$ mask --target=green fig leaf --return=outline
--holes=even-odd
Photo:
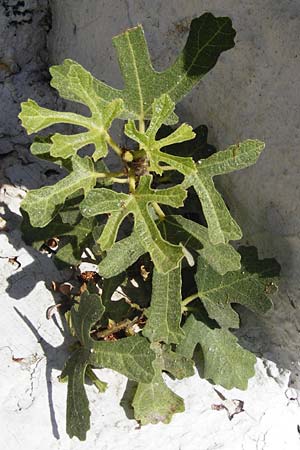
[[[257,251],[255,247],[240,247],[238,250],[242,258],[241,262],[242,266],[240,271],[230,272],[223,276],[218,273],[199,255],[198,262],[197,272],[195,276],[199,296],[208,313],[209,317],[217,321],[220,326],[226,328],[239,328],[239,317],[232,307],[230,303],[239,303],[256,313],[264,314],[273,306],[268,296],[278,290],[276,285],[280,271],[280,266],[275,259],[258,259]]]
[[[66,200],[70,195],[83,189],[85,195],[95,186],[97,178],[97,174],[94,170],[93,163],[89,157],[82,158],[76,155],[72,158],[73,172],[58,182],[54,185],[32,190],[28,192],[21,205],[22,209],[28,213],[32,227],[45,227],[59,211]]]
[[[105,309],[102,303],[101,297],[96,294],[91,294],[87,291],[84,291],[80,298],[79,306],[75,305],[71,310],[71,318],[73,327],[75,331],[76,335],[80,341],[83,347],[87,348],[91,348],[93,346],[94,342],[90,335],[90,331],[93,324],[100,320],[103,314]]]
[[[184,404],[183,399],[173,392],[166,384],[162,376],[162,363],[159,355],[153,363],[155,375],[150,383],[144,383],[140,382],[137,387],[132,404],[134,411],[135,419],[141,423],[142,426],[150,423],[155,424],[162,422],[166,424],[170,422],[175,413],[184,412]]]
[[[35,133],[50,126],[61,123],[71,124],[84,127],[87,131],[71,135],[63,135],[57,132],[50,137],[50,146],[48,146],[49,155],[53,158],[65,159],[76,155],[78,150],[90,144],[94,145],[95,149],[93,156],[94,161],[106,156],[108,151],[108,143],[110,139],[108,132],[112,122],[115,118],[120,117],[123,107],[123,101],[120,99],[116,99],[109,103],[104,102],[98,99],[95,92],[89,90],[90,84],[87,78],[84,83],[79,85],[77,80],[73,80],[73,89],[78,93],[82,94],[83,103],[87,105],[91,112],[91,118],[74,113],[53,111],[39,106],[35,101],[31,100],[22,103],[21,108],[21,113],[19,114],[23,127],[27,130],[28,134]],[[32,150],[42,152],[42,148],[35,146]],[[92,76],[87,72],[86,73],[92,78]]]
[[[149,170],[158,174],[163,174],[163,168],[160,164],[161,162],[173,168],[186,175],[192,173],[195,169],[195,165],[192,158],[176,156],[160,151],[162,147],[166,147],[175,143],[178,143],[193,139],[195,136],[191,126],[183,124],[178,128],[166,137],[156,141],[156,134],[161,126],[174,110],[175,104],[168,95],[164,94],[159,98],[154,100],[152,107],[152,118],[147,131],[143,133],[137,130],[134,121],[129,121],[125,126],[125,134],[132,139],[139,143],[140,150],[144,150],[149,161]]]
[[[151,189],[152,175],[145,175],[140,178],[139,185],[135,193],[127,194],[114,192],[104,188],[97,189],[93,189],[81,204],[80,208],[84,217],[91,217],[101,214],[109,213],[110,216],[107,222],[98,242],[103,250],[111,248],[115,241],[119,227],[124,219],[128,214],[132,213],[134,217],[134,231],[139,235],[140,243],[144,248],[145,252],[149,252],[156,269],[160,272],[166,273],[171,270],[178,267],[179,263],[183,256],[181,247],[169,243],[163,239],[152,216],[149,211],[148,205],[153,202],[165,204],[177,207],[182,206],[187,193],[179,186],[175,186],[164,190],[160,189]]]
[[[155,358],[155,354],[150,348],[149,342],[144,338],[138,335],[121,339],[117,341],[96,341],[90,336],[90,332],[93,325],[101,319],[105,309],[102,304],[101,297],[96,294],[91,294],[86,290],[81,296],[79,306],[72,307],[71,314],[72,324],[76,334],[82,345],[89,350],[89,355],[88,362],[91,366],[98,367],[106,367],[118,371],[133,380],[146,382],[150,382],[154,374],[152,366],[152,362]]]
[[[141,256],[145,253],[145,249],[139,240],[139,236],[135,231],[131,235],[115,243],[111,248],[107,250],[106,257],[102,260],[98,266],[99,270],[99,274],[105,278],[110,278],[120,274],[124,271],[130,266]]]
[[[84,385],[85,375],[95,384],[99,392],[106,392],[107,384],[99,379],[88,365],[89,350],[82,348],[78,348],[67,361],[60,377],[63,380],[67,378],[68,383],[67,406],[67,432],[70,437],[76,436],[80,440],[86,440],[86,434],[90,427],[90,415],[89,404]]]
[[[151,305],[147,313],[148,320],[143,330],[143,335],[147,337],[151,342],[164,342],[168,344],[174,343],[175,344],[179,343],[184,334],[180,326],[181,318],[181,268],[180,267],[171,271],[166,274],[160,273],[154,270],[152,284],[152,290]]]
[[[197,251],[203,259],[205,261],[217,272],[221,275],[223,275],[228,272],[238,270],[241,268],[241,255],[228,243],[222,243],[213,245],[209,239],[208,230],[207,228],[193,221],[178,215],[167,216],[167,217],[163,224],[165,227],[167,235],[172,235],[172,238],[180,242],[189,249]],[[195,242],[199,243],[195,246]]]
[[[67,431],[70,437],[77,436],[80,440],[84,440],[90,425],[90,413],[88,405],[88,401],[84,386],[84,378],[88,366],[99,368],[104,367],[110,368],[117,371],[131,379],[139,382],[150,383],[154,375],[152,363],[155,358],[155,353],[150,349],[150,345],[147,339],[137,335],[132,337],[121,339],[115,342],[95,341],[90,334],[93,325],[101,319],[105,309],[99,295],[84,291],[80,298],[79,305],[72,306],[71,313],[71,323],[76,336],[80,340],[81,347],[74,352],[67,361],[64,369],[60,378],[68,378],[67,417]],[[101,389],[105,386],[99,385]]]
[[[58,90],[61,96],[67,99],[87,104],[86,98],[82,96],[81,86],[88,90],[98,102],[103,101],[109,102],[117,98],[123,99],[124,103],[123,118],[136,119],[142,120],[151,118],[151,105],[155,99],[166,93],[176,103],[191,90],[210,69],[214,67],[220,54],[234,46],[235,32],[232,27],[230,18],[224,17],[214,17],[211,13],[206,13],[192,21],[190,31],[186,45],[173,64],[163,72],[156,72],[152,66],[142,26],[138,26],[128,30],[112,39],[117,52],[120,68],[123,76],[125,85],[123,90],[113,88],[102,82],[97,80],[78,64],[71,60],[65,60],[62,65],[51,67],[52,78],[51,85]],[[176,116],[172,115],[168,122],[177,122]],[[73,87],[78,85],[77,92]]]
[[[236,337],[227,330],[219,329],[212,329],[203,323],[196,320],[191,314],[188,318],[183,328],[185,333],[185,337],[177,347],[177,352],[188,358],[192,358],[196,346],[200,343],[203,357],[203,377],[210,380],[214,383],[218,384],[227,389],[237,388],[243,390],[247,389],[248,381],[255,373],[254,367],[256,360],[256,356],[244,349],[238,343]]]
[[[85,374],[88,363],[89,351],[83,348],[80,348],[73,353],[66,363],[63,371],[61,375],[61,379],[68,377],[67,409],[66,430],[70,438],[75,436],[82,441],[86,439],[86,434],[90,427],[90,415],[89,404],[84,385]]]
[[[185,188],[193,186],[199,197],[207,223],[209,238],[212,244],[226,243],[230,240],[237,240],[242,237],[242,233],[238,225],[231,216],[221,196],[216,189],[212,178],[217,175],[228,173],[245,168],[255,163],[264,148],[264,143],[257,140],[247,140],[239,144],[231,146],[225,150],[218,152],[205,159],[198,161],[196,171],[187,176],[183,184]]]
[[[136,335],[134,336],[128,337],[115,341],[95,341],[92,347],[89,362],[92,366],[100,368],[103,367],[109,368],[118,372],[126,376],[130,379],[136,381],[140,381],[146,383],[150,383],[153,378],[154,374],[152,363],[155,358],[155,354],[150,348],[149,341],[141,336]]]

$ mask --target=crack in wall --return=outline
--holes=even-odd
[[[14,411],[17,412],[25,411],[31,407],[35,401],[36,397],[35,398],[34,392],[37,388],[39,384],[40,374],[40,370],[37,374],[37,370],[40,363],[45,357],[46,356],[41,356],[35,361],[34,366],[30,371],[29,387],[25,390],[24,394],[26,395],[27,399],[25,398],[26,403],[22,405],[23,398],[18,401],[17,404],[17,409]],[[36,387],[35,383],[37,379],[37,385]]]
[[[36,389],[38,388],[40,376],[39,364],[45,359],[45,355],[39,355],[35,353],[26,357],[21,357],[15,358],[13,349],[8,345],[7,345],[0,348],[0,352],[5,350],[9,350],[11,365],[15,365],[19,370],[28,371],[30,372],[29,379],[29,386],[24,390],[24,394],[17,400],[16,405],[14,412],[18,413],[25,410],[29,409],[33,404],[36,398],[35,393]]]

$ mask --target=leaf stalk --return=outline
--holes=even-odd
[[[165,219],[165,215],[161,208],[157,202],[152,202],[152,205],[159,218],[161,221]]]
[[[106,139],[111,148],[112,148],[119,157],[122,157],[122,150],[119,146],[113,139],[110,135],[107,135],[107,139]]]
[[[96,178],[109,179],[113,182],[118,183],[128,183],[128,178],[118,178],[124,176],[124,173],[122,172],[99,172],[97,173],[96,171]]]
[[[184,312],[188,310],[187,307],[187,305],[196,299],[199,298],[199,294],[198,292],[196,293],[191,295],[185,298],[181,303],[181,311]]]

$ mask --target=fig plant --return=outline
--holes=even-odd
[[[76,133],[36,136],[30,150],[34,155],[60,165],[65,171],[65,176],[53,185],[29,191],[21,206],[23,217],[22,229],[27,242],[39,247],[51,238],[58,242],[55,260],[59,266],[78,267],[87,256],[98,266],[97,273],[87,276],[77,293],[72,294],[66,313],[68,325],[76,343],[61,375],[68,383],[67,410],[67,433],[84,441],[90,425],[90,413],[84,378],[89,377],[102,392],[106,384],[98,379],[93,369],[106,367],[117,371],[137,383],[132,403],[135,418],[142,424],[162,422],[168,423],[174,414],[184,410],[184,401],[166,385],[163,372],[179,379],[193,375],[195,349],[201,357],[201,374],[207,379],[226,388],[246,389],[248,379],[254,375],[255,356],[241,346],[231,330],[239,327],[239,315],[231,303],[238,303],[257,313],[265,313],[272,305],[268,295],[275,291],[280,267],[274,259],[259,260],[255,247],[233,247],[230,242],[241,239],[242,233],[214,184],[214,177],[248,167],[256,162],[264,147],[264,142],[249,139],[218,152],[207,143],[207,129],[203,125],[194,130],[186,122],[177,127],[178,118],[174,111],[176,103],[184,97],[216,63],[220,54],[234,46],[235,32],[229,19],[206,13],[192,21],[186,45],[172,65],[160,73],[153,69],[141,25],[127,30],[113,39],[124,81],[124,89],[116,89],[96,79],[78,63],[68,59],[61,65],[51,67],[52,85],[63,98],[85,105],[90,110],[88,115],[63,111],[59,112],[42,107],[32,100],[24,102],[19,116],[28,134],[34,133],[56,124],[70,124],[76,127]],[[114,119],[125,121],[122,145],[113,139],[110,129]],[[119,157],[119,171],[111,171],[104,161],[110,151]]]

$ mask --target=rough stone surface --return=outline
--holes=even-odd
[[[31,98],[43,102],[44,106],[54,106],[56,97],[55,92],[51,92],[48,85],[49,75],[47,68],[48,53],[46,44],[47,40],[47,34],[51,27],[51,12],[47,0],[1,0],[0,5],[0,101],[1,105],[0,116],[0,155],[16,149],[18,144],[29,143],[29,139],[22,128],[17,117],[20,111],[20,102]]]
[[[299,44],[300,6],[297,0],[239,2],[235,0],[189,1],[103,0],[51,0],[1,0],[0,6],[0,96],[2,107],[0,114],[0,154],[10,153],[1,159],[0,176],[0,213],[7,221],[7,230],[0,234],[0,280],[2,304],[0,350],[2,363],[0,367],[0,447],[8,450],[29,449],[122,449],[211,450],[215,449],[238,450],[293,450],[299,448],[299,390],[299,344],[300,323],[299,290],[300,267],[299,192],[299,113],[300,93],[296,85],[300,67]],[[127,418],[119,403],[125,404],[128,415],[128,396],[122,399],[126,384],[125,378],[107,370],[101,370],[101,377],[111,386],[101,397],[92,386],[88,386],[92,415],[92,429],[85,444],[65,435],[65,412],[66,386],[57,380],[67,354],[67,345],[62,336],[63,324],[46,320],[45,311],[54,301],[48,288],[53,279],[59,281],[63,277],[48,258],[25,246],[20,237],[18,207],[26,189],[51,183],[59,176],[50,165],[35,160],[27,153],[30,140],[21,129],[17,116],[20,102],[30,97],[44,106],[55,108],[64,107],[49,86],[47,41],[52,63],[60,63],[66,56],[77,60],[102,80],[121,87],[121,79],[110,38],[128,27],[143,23],[155,68],[162,69],[170,63],[185,40],[187,25],[192,18],[208,9],[215,14],[230,16],[238,33],[236,48],[223,54],[215,68],[195,90],[179,106],[180,117],[195,125],[206,123],[209,127],[210,141],[221,149],[242,139],[251,137],[263,139],[267,143],[266,151],[256,166],[231,176],[223,177],[219,182],[233,214],[241,225],[245,235],[244,241],[258,246],[261,256],[275,256],[282,265],[283,277],[273,312],[263,319],[241,310],[243,326],[239,334],[243,343],[258,354],[257,371],[246,392],[220,390],[229,399],[245,400],[245,411],[229,421],[225,411],[212,411],[211,404],[219,404],[220,400],[210,384],[196,376],[181,382],[167,381],[185,400],[186,412],[175,416],[170,425],[147,426],[138,431],[136,422]],[[20,269],[10,258],[15,256],[21,264]]]

